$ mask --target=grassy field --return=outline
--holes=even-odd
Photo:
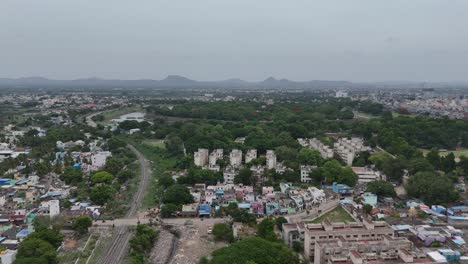
[[[158,144],[146,144],[144,140],[142,143],[131,142],[146,158],[152,162],[152,176],[147,187],[144,198],[143,198],[141,210],[145,210],[149,208],[154,208],[159,202],[159,198],[162,194],[163,190],[158,186],[157,181],[158,177],[168,170],[171,170],[174,166],[176,162],[176,159],[172,157],[168,157],[165,148],[161,148]]]
[[[466,149],[462,149],[454,151],[439,151],[439,155],[441,156],[445,156],[449,154],[450,153],[454,153],[455,157],[459,158],[457,157],[463,156],[468,157],[468,149],[464,148]],[[424,157],[430,150],[424,149],[420,149],[423,153]]]
[[[153,140],[147,139],[149,140],[143,140],[142,144],[146,145],[150,147],[155,147],[165,149],[165,145],[163,140]]]
[[[337,207],[331,211],[311,221],[311,223],[320,223],[324,221],[325,220],[327,220],[331,222],[354,222],[354,219],[340,206]]]
[[[126,114],[134,112],[144,112],[144,108],[143,110],[140,106],[137,106],[128,108],[115,109],[103,112],[102,114],[104,117],[104,121],[96,122],[97,123],[103,125],[108,124],[111,120],[120,116]]]

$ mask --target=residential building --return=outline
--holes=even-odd
[[[276,155],[273,150],[267,150],[266,157],[267,170],[268,169],[276,169],[277,163],[277,159]]]
[[[196,166],[202,167],[207,165],[208,161],[208,149],[205,149],[199,148],[197,152],[194,153],[194,162]]]
[[[308,183],[312,181],[310,174],[313,170],[317,168],[317,166],[307,165],[301,165],[301,182]]]
[[[225,170],[224,168],[223,176],[224,180],[224,184],[232,184],[234,183],[234,179],[237,174],[237,172],[234,167],[229,165],[230,166],[226,166]]]
[[[238,167],[241,165],[242,165],[242,151],[238,149],[233,149],[230,154],[230,162],[231,166]]]
[[[351,166],[356,155],[361,152],[370,150],[370,147],[365,146],[364,144],[364,140],[360,138],[354,137],[350,139],[344,138],[342,138],[338,139],[338,141],[334,143],[334,150],[337,155],[348,165],[346,166]]]
[[[352,167],[353,172],[358,176],[358,182],[363,183],[367,183],[379,180],[386,180],[385,176],[382,172],[378,171],[374,171],[373,169],[366,167]]]
[[[366,220],[362,222],[340,223],[331,223],[327,220],[319,224],[305,224],[304,243],[304,255],[315,263],[324,263],[322,262],[317,262],[313,259],[321,259],[321,251],[317,252],[317,243],[323,240],[343,239],[348,240],[362,240],[362,241],[380,238],[385,235],[390,237],[394,237],[394,230],[385,222],[373,222]]]
[[[106,164],[107,158],[111,157],[112,155],[113,154],[109,151],[100,151],[91,155],[91,165],[97,168],[101,168],[105,166]]]
[[[248,150],[245,156],[245,163],[248,163],[252,161],[252,160],[257,158],[257,150],[255,149],[252,149]]]

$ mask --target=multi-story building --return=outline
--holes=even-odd
[[[242,165],[242,151],[238,149],[233,149],[230,154],[230,165],[236,167]]]
[[[217,164],[217,161],[223,158],[223,149],[216,149],[211,152],[209,156],[209,161],[208,168],[209,170],[218,171],[220,170],[220,165]]]
[[[313,138],[309,140],[308,146],[319,151],[322,157],[325,159],[333,158],[334,154],[333,149],[332,149],[328,146],[324,144],[319,140],[317,138]]]
[[[386,178],[384,174],[379,171],[375,171],[369,168],[365,167],[352,167],[353,172],[358,176],[358,182],[363,183],[367,183],[379,180],[386,180]]]
[[[194,153],[194,162],[196,166],[202,167],[207,165],[208,161],[208,157],[209,153],[208,149],[205,149],[199,148],[197,152]]]
[[[319,224],[305,224],[304,243],[304,255],[312,260],[315,259],[317,241],[331,239],[338,239],[342,238],[347,239],[362,240],[379,238],[385,235],[392,237],[394,236],[394,230],[385,222],[373,222],[366,220],[362,222],[342,223],[331,223],[327,220]]]
[[[276,169],[277,161],[276,155],[273,150],[267,150],[266,157],[267,170],[268,169]]]
[[[351,166],[353,162],[354,159],[359,152],[371,150],[369,149],[371,148],[364,145],[364,141],[363,139],[354,137],[354,138],[349,139],[345,138],[342,138],[338,139],[338,141],[334,143],[334,150],[337,155],[348,165],[346,166]]]
[[[313,170],[317,168],[317,166],[307,165],[301,165],[301,182],[308,183],[312,181],[310,174]]]
[[[436,263],[422,251],[414,247],[412,242],[405,238],[395,238],[391,236],[383,234],[383,235],[367,238],[356,238],[352,237],[348,238],[344,235],[334,238],[324,238],[317,241],[314,248],[314,255],[313,264],[338,264],[347,263],[358,264],[397,263]]]
[[[237,174],[237,172],[233,166],[226,166],[223,173],[224,181],[225,184],[232,184],[234,183],[234,179]]]
[[[252,161],[252,160],[257,158],[257,150],[255,149],[252,149],[248,150],[245,156],[245,163],[248,163]]]

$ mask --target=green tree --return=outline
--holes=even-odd
[[[91,175],[91,180],[93,184],[103,183],[108,184],[112,183],[114,176],[111,174],[105,171],[99,171]]]
[[[161,217],[165,218],[169,218],[175,216],[175,214],[178,210],[179,212],[179,206],[175,205],[176,204],[166,203],[168,204],[164,204],[161,208],[161,212],[160,210]]]
[[[253,185],[254,182],[253,173],[249,168],[242,168],[239,172],[239,174],[235,176],[234,181],[237,184],[241,184],[239,183],[246,185]]]
[[[320,166],[322,165],[323,159],[319,151],[314,149],[308,148],[303,148],[299,151],[298,158],[298,162],[301,164],[306,164]]]
[[[368,183],[367,187],[367,191],[375,194],[379,196],[384,196],[395,197],[396,195],[396,193],[393,186],[390,182],[382,181],[376,181]]]
[[[57,249],[61,244],[63,240],[63,235],[61,234],[57,231],[51,229],[45,228],[40,228],[28,236],[28,239],[32,239],[35,238],[43,240],[49,243],[55,248]]]
[[[219,249],[212,253],[213,258],[208,262],[211,264],[223,264],[227,263],[234,264],[244,264],[250,262],[250,263],[265,264],[300,264],[301,262],[297,254],[282,244],[277,242],[273,242],[257,237],[251,237],[232,244],[230,246]]]
[[[457,200],[459,195],[455,189],[453,184],[451,180],[447,177],[433,172],[419,172],[410,178],[406,187],[407,192],[410,196],[422,199],[425,202],[429,204],[441,204],[446,205]]]
[[[156,231],[151,227],[147,225],[137,225],[135,235],[130,241],[130,247],[132,251],[132,254],[147,254],[151,249],[156,239],[157,235]]]
[[[432,166],[436,169],[440,169],[441,167],[441,159],[439,155],[439,151],[437,149],[433,148],[427,153],[426,158]]]
[[[443,171],[447,173],[452,171],[454,170],[456,166],[455,157],[452,151],[449,154],[442,158],[441,159],[441,167]]]
[[[276,235],[274,232],[275,222],[275,220],[270,218],[264,218],[257,226],[257,235],[262,238],[272,241],[273,241],[277,240]]]
[[[162,186],[165,190],[166,189],[175,184],[175,182],[171,175],[167,174],[162,174],[158,179],[158,184]]]
[[[41,239],[35,238],[28,239],[28,237],[19,245],[16,258],[20,264],[21,259],[29,259],[34,258],[38,259],[36,263],[44,262],[44,260],[49,264],[53,264],[58,263],[57,254],[55,248],[49,243]]]
[[[282,225],[286,223],[288,223],[287,219],[283,217],[279,217],[275,219],[275,222],[278,229],[282,231],[283,229]]]
[[[77,232],[82,235],[87,233],[88,232],[88,228],[92,226],[92,220],[90,217],[86,216],[79,216],[73,221],[72,228]]]
[[[189,204],[194,202],[193,196],[190,193],[187,187],[178,184],[174,184],[168,188],[164,194],[163,198],[163,202],[165,203],[169,203],[177,205]]]
[[[225,241],[230,243],[234,240],[232,228],[231,229],[230,225],[223,223],[218,223],[213,226],[213,234],[216,240],[221,241]]]
[[[114,190],[112,187],[105,185],[100,185],[102,186],[97,186],[92,188],[90,195],[90,197],[91,201],[98,205],[103,205],[107,202],[112,198],[114,194]]]

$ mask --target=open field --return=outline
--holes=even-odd
[[[114,109],[107,111],[103,112],[102,114],[104,117],[104,121],[100,121],[96,123],[101,124],[103,124],[101,125],[107,124],[113,119],[118,117],[122,115],[134,112],[144,112],[144,111],[140,106],[136,106],[134,107],[124,108]]]
[[[468,157],[468,149],[466,148],[462,149],[453,151],[439,151],[439,155],[441,156],[445,156],[449,154],[450,153],[454,153],[455,157],[457,158],[461,156],[463,156]],[[431,150],[423,149],[418,149],[422,151],[424,156]]]
[[[164,141],[162,140],[156,140],[146,139],[148,140],[143,140],[142,144],[147,145],[151,147],[155,147],[164,149],[165,147]]]
[[[337,207],[331,211],[311,221],[311,223],[320,223],[325,220],[327,220],[331,222],[354,222],[354,219],[340,206]]]

